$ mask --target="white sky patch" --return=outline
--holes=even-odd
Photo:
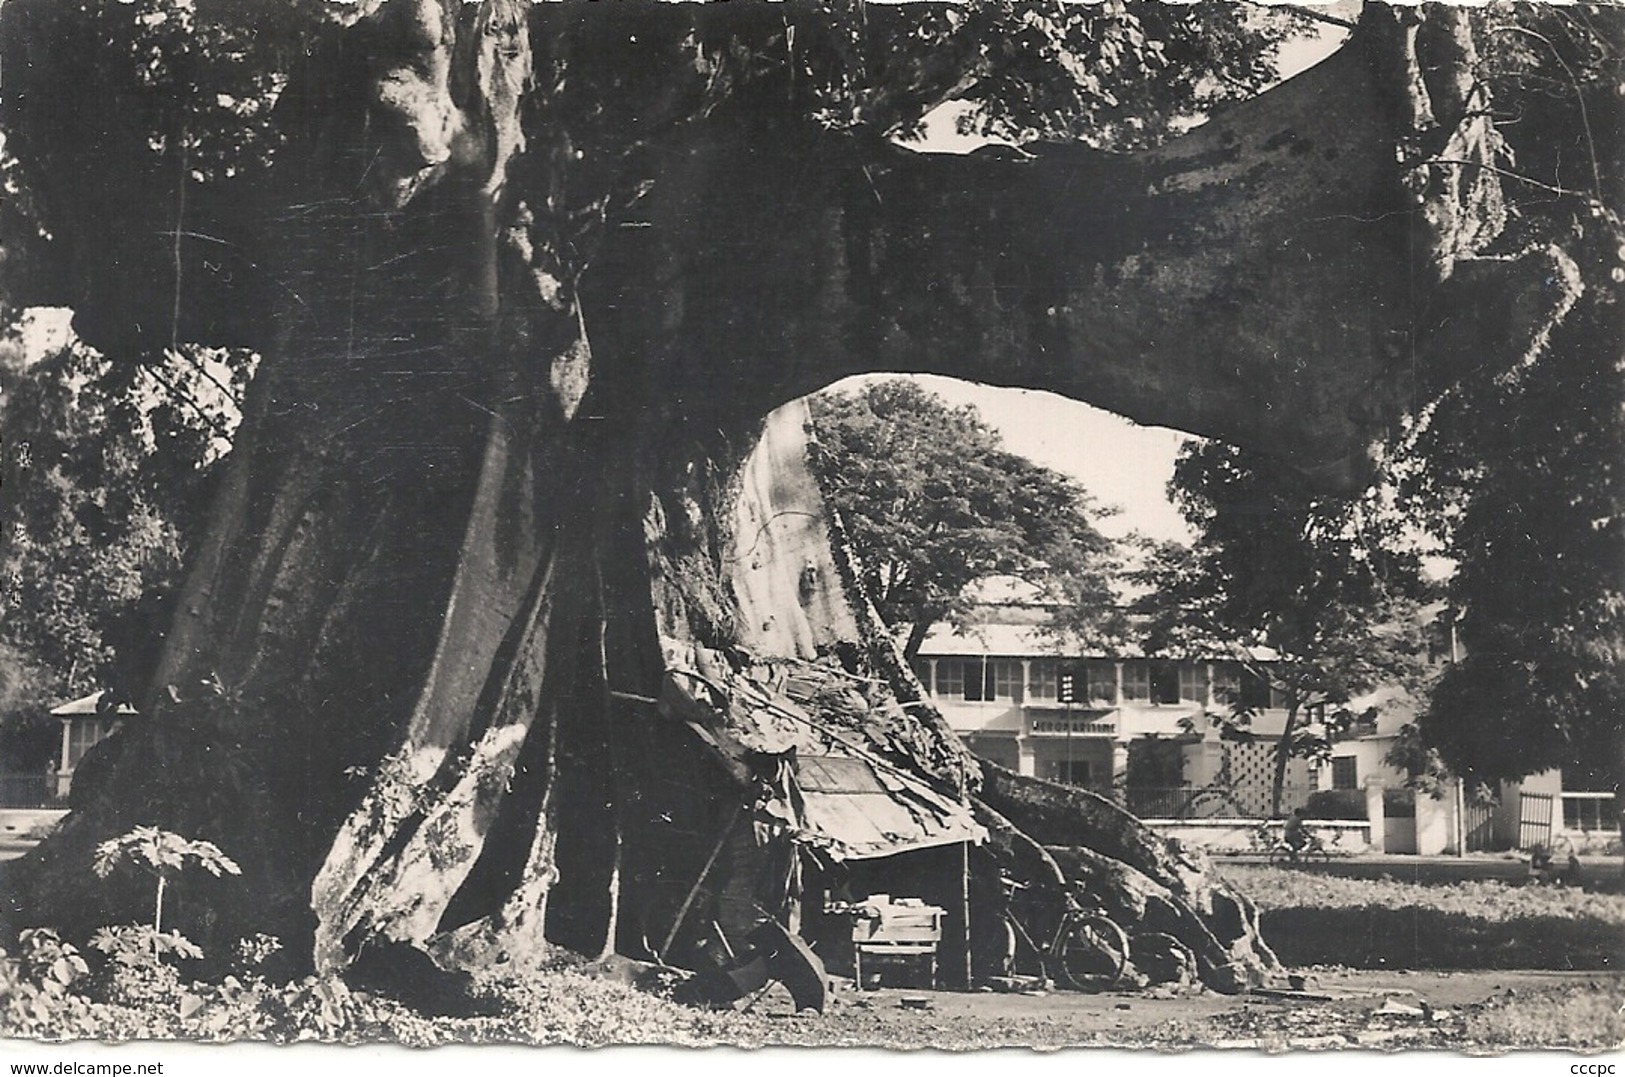
[[[1099,503],[1122,511],[1095,521],[1102,534],[1120,538],[1134,530],[1158,540],[1191,541],[1194,536],[1167,496],[1166,489],[1180,445],[1192,436],[1169,428],[1143,426],[1116,414],[1048,392],[988,386],[935,375],[907,375],[954,406],[973,404],[986,422],[998,430],[1007,449],[1076,479]],[[868,381],[901,376],[880,374],[848,378],[829,388],[850,393]]]

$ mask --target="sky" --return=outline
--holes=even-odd
[[[973,404],[984,420],[998,430],[1007,449],[1077,479],[1100,504],[1121,509],[1117,515],[1095,520],[1097,527],[1110,537],[1123,537],[1133,530],[1156,539],[1187,541],[1194,537],[1165,494],[1178,448],[1190,436],[1167,428],[1142,426],[1115,414],[1047,392],[993,387],[934,375],[911,376],[953,405]],[[866,375],[837,382],[831,389],[850,391],[868,380],[889,375]]]

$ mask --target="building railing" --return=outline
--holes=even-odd
[[[1270,785],[1246,785],[1195,787],[1154,787],[1130,786],[1119,789],[1119,798],[1125,809],[1141,819],[1191,820],[1196,819],[1260,819],[1270,817],[1273,795]],[[1287,785],[1282,788],[1281,811],[1287,813],[1306,806],[1314,789],[1307,786]]]
[[[18,809],[67,808],[66,798],[57,796],[57,780],[55,774],[41,773],[0,773],[0,808]]]
[[[1561,793],[1563,830],[1589,832],[1612,831],[1618,829],[1618,818],[1614,808],[1615,794],[1611,792],[1566,792]]]

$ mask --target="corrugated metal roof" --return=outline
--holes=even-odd
[[[1009,657],[1139,657],[1143,652],[1134,647],[1126,647],[1109,654],[1103,650],[1084,649],[1037,625],[992,623],[965,627],[963,632],[947,624],[937,625],[929,632],[919,652],[921,658],[940,657],[1000,656]]]
[[[972,818],[970,809],[935,793],[923,783],[895,772],[883,772],[860,758],[838,756],[799,756],[795,772],[802,796],[805,837],[839,859],[865,859],[893,855],[912,850],[966,842],[978,843],[986,838],[985,830]]]

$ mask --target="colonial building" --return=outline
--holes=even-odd
[[[985,623],[961,631],[940,624],[926,637],[914,669],[948,723],[978,755],[1022,774],[1105,791],[1133,788],[1150,797],[1153,791],[1219,785],[1245,791],[1268,791],[1273,775],[1273,738],[1284,728],[1287,701],[1264,678],[1234,659],[1153,659],[1131,649],[1080,654],[1039,624]],[[1237,703],[1253,710],[1253,741],[1223,738],[1208,716],[1228,712]],[[1319,778],[1305,760],[1289,760],[1286,784],[1291,799],[1304,800]],[[1336,783],[1355,789],[1360,777],[1347,766],[1336,767]]]
[[[1287,719],[1286,700],[1258,671],[1268,669],[1270,655],[1258,653],[1244,664],[1229,656],[1149,657],[1133,647],[1087,652],[1045,626],[1050,614],[1019,581],[999,581],[986,589],[966,628],[938,624],[929,632],[913,665],[932,700],[952,728],[977,755],[1022,774],[1109,793],[1137,815],[1150,820],[1262,817],[1270,813],[1276,741]],[[1612,848],[1618,839],[1611,792],[1566,789],[1561,771],[1548,771],[1499,788],[1495,804],[1472,804],[1458,781],[1436,798],[1407,791],[1405,774],[1387,760],[1404,724],[1415,721],[1418,701],[1392,685],[1350,702],[1352,711],[1368,713],[1331,743],[1329,758],[1320,765],[1298,757],[1288,761],[1281,808],[1310,806],[1313,814],[1367,819],[1370,846],[1396,853],[1519,847],[1565,839],[1579,847]],[[1227,737],[1212,719],[1238,705],[1251,710],[1250,738]],[[1451,662],[1458,653],[1448,616],[1437,610],[1433,661]]]

